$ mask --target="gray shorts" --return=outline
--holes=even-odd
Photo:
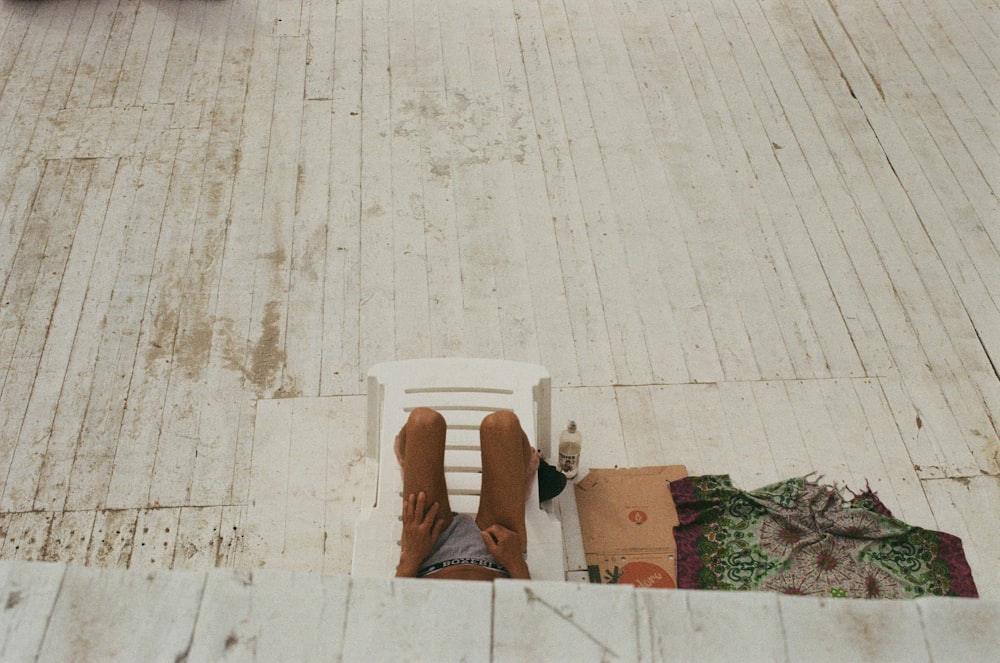
[[[417,574],[418,579],[454,565],[473,565],[494,570],[509,576],[507,569],[500,565],[488,550],[482,539],[479,528],[474,519],[467,514],[454,514],[453,521],[444,531],[429,555],[423,562]]]

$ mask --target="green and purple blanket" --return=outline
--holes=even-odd
[[[675,529],[679,588],[699,589],[776,591],[781,593],[858,598],[913,598],[926,595],[977,597],[977,591],[959,537],[912,526],[894,518],[870,488],[845,499],[838,490],[805,477],[786,480],[750,492],[735,488],[727,474],[689,477],[670,484],[680,523]]]

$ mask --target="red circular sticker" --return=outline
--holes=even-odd
[[[623,567],[621,576],[618,580],[618,584],[631,584],[640,588],[675,588],[676,584],[669,574],[661,567],[655,564],[647,562],[629,562]]]
[[[640,525],[647,521],[648,517],[644,511],[638,510],[634,510],[629,513],[628,517],[630,521],[638,525]]]

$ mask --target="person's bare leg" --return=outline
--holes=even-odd
[[[453,516],[449,504],[444,469],[444,460],[446,429],[446,422],[438,412],[427,408],[415,408],[397,437],[395,446],[396,454],[402,468],[403,482],[403,498],[424,492],[426,496],[426,504],[429,509],[435,502],[439,504],[438,517],[443,520],[445,528],[451,523]]]
[[[537,472],[537,457],[532,449],[516,415],[508,410],[489,414],[481,423],[480,434],[483,474],[479,510],[475,521],[482,531],[494,524],[498,524],[520,535],[522,553],[527,550],[525,523],[525,503],[527,494],[534,476],[531,472],[532,465]]]

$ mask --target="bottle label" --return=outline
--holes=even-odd
[[[580,445],[564,445],[560,447],[558,465],[559,469],[567,478],[571,478],[575,477],[579,469]]]

